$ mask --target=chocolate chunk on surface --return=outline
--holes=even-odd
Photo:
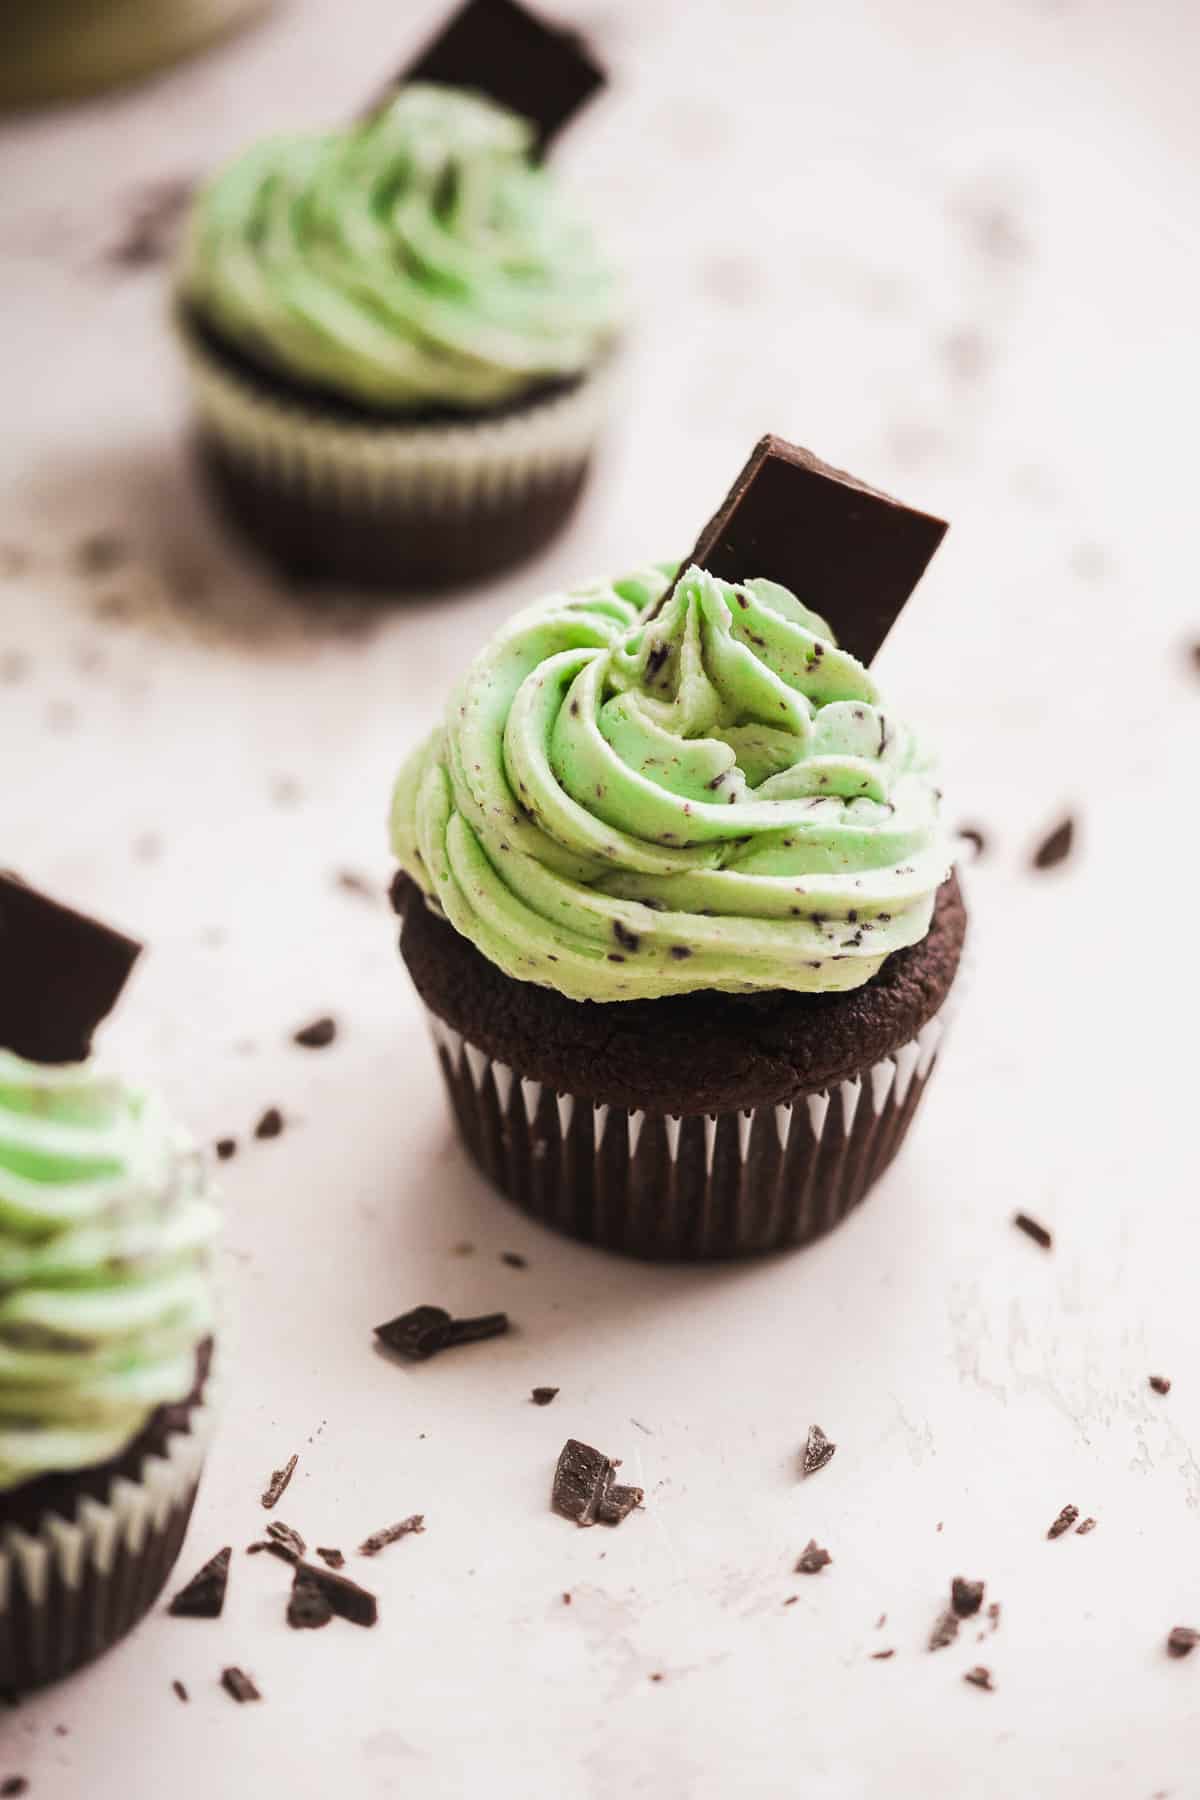
[[[359,1545],[358,1554],[366,1556],[374,1556],[391,1544],[407,1536],[424,1532],[424,1514],[413,1514],[394,1524],[370,1535]]]
[[[532,1403],[538,1406],[546,1406],[553,1402],[560,1391],[559,1387],[539,1386],[531,1389],[531,1397]]]
[[[293,1585],[293,1598],[299,1590],[306,1593],[309,1588],[316,1588],[335,1615],[359,1626],[370,1627],[376,1623],[378,1615],[378,1603],[375,1595],[336,1571],[306,1562],[297,1564]]]
[[[374,1328],[376,1337],[388,1348],[411,1360],[425,1360],[444,1349],[501,1335],[509,1329],[509,1321],[505,1312],[464,1319],[454,1319],[444,1308],[424,1304]]]
[[[338,1570],[344,1567],[345,1558],[341,1550],[335,1547],[325,1547],[317,1546],[315,1553],[331,1570]]]
[[[279,1108],[273,1106],[266,1109],[259,1119],[254,1129],[254,1136],[260,1140],[269,1140],[280,1136],[284,1129],[284,1118]]]
[[[266,1527],[269,1547],[282,1554],[285,1560],[297,1561],[306,1554],[307,1547],[304,1539],[296,1530],[280,1521],[270,1521]]]
[[[830,1441],[820,1426],[815,1424],[810,1426],[803,1455],[802,1473],[807,1477],[819,1471],[831,1460],[837,1448],[836,1444]]]
[[[982,1581],[971,1581],[961,1577],[955,1577],[952,1582],[951,1591],[951,1604],[954,1612],[961,1620],[970,1617],[979,1611],[983,1602],[986,1584]]]
[[[990,1670],[984,1666],[977,1665],[964,1673],[963,1681],[987,1691],[994,1691],[994,1686]]]
[[[581,1527],[590,1527],[598,1521],[618,1525],[644,1498],[644,1491],[637,1487],[614,1485],[613,1478],[618,1464],[603,1453],[575,1439],[568,1439],[559,1455],[552,1487],[552,1508]]]
[[[215,1149],[218,1160],[225,1161],[232,1159],[237,1153],[237,1143],[235,1138],[225,1137],[216,1141]]]
[[[16,1797],[26,1795],[30,1790],[30,1784],[26,1777],[18,1775],[5,1778],[0,1784],[0,1796],[5,1800],[16,1800]]]
[[[816,1543],[815,1539],[810,1539],[795,1565],[796,1572],[814,1575],[834,1561],[828,1551]]]
[[[298,1454],[292,1454],[282,1468],[273,1471],[266,1488],[261,1497],[261,1505],[268,1510],[275,1506],[289,1485],[298,1463]]]
[[[839,644],[866,665],[874,658],[948,529],[947,522],[909,507],[819,460],[812,452],[771,434],[760,439],[718,512],[710,519],[681,568],[682,574],[692,563],[732,583],[765,577],[778,583],[827,620]]]
[[[172,1681],[172,1689],[178,1699],[184,1703],[188,1703],[189,1699],[188,1691],[182,1680],[176,1679]]]
[[[1174,1658],[1181,1658],[1189,1655],[1200,1639],[1200,1632],[1194,1628],[1183,1626],[1175,1626],[1170,1632],[1167,1639],[1167,1653]]]
[[[60,1064],[84,1061],[90,1050],[93,1033],[115,1004],[143,947],[127,936],[42,894],[11,873],[0,873],[0,1045],[33,1062]]]
[[[894,1648],[887,1648],[871,1653],[871,1660],[888,1660],[894,1657],[895,1653]]]
[[[234,1665],[224,1669],[221,1676],[221,1684],[229,1695],[240,1703],[259,1701],[262,1697],[253,1680],[242,1670]]]
[[[1080,1521],[1076,1529],[1076,1535],[1089,1535],[1096,1527],[1098,1522],[1094,1516],[1089,1516]]]
[[[312,1049],[324,1048],[333,1043],[337,1035],[336,1021],[330,1016],[322,1016],[294,1032],[292,1041],[299,1046]]]
[[[1042,1248],[1047,1250],[1053,1247],[1053,1236],[1049,1229],[1031,1216],[1023,1212],[1017,1212],[1013,1218],[1013,1224]]]
[[[330,1600],[317,1583],[306,1575],[301,1567],[297,1566],[289,1596],[286,1617],[289,1627],[299,1630],[321,1629],[330,1622],[333,1616],[333,1607]]]
[[[1079,1508],[1069,1502],[1062,1509],[1047,1531],[1047,1539],[1054,1540],[1067,1532],[1075,1523],[1079,1517]]]
[[[170,1616],[213,1619],[221,1615],[226,1593],[232,1550],[232,1546],[226,1546],[217,1552],[173,1597],[168,1608]]]
[[[947,1608],[938,1618],[931,1633],[928,1645],[929,1651],[937,1651],[954,1643],[958,1635],[960,1620],[952,1608]]]
[[[1172,1385],[1170,1378],[1162,1375],[1150,1375],[1149,1384],[1152,1390],[1161,1396],[1169,1393]]]
[[[479,91],[530,121],[536,128],[541,152],[603,84],[606,78],[579,35],[551,24],[515,0],[467,0],[403,73],[402,82],[427,82]]]
[[[1066,860],[1072,850],[1074,834],[1074,820],[1068,817],[1046,837],[1035,852],[1032,865],[1035,870],[1042,871],[1056,866]]]

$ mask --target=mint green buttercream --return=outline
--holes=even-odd
[[[206,1197],[200,1158],[154,1098],[101,1072],[94,1063],[57,1067],[37,1065],[0,1049],[0,1492],[48,1472],[84,1467],[110,1458],[135,1437],[156,1407],[184,1398],[194,1385],[196,1349],[214,1327],[210,1258],[219,1215]]]
[[[887,709],[871,673],[837,646],[828,625],[780,586],[762,579],[731,585],[691,566],[658,616],[646,618],[670,581],[665,566],[652,566],[622,580],[574,590],[518,614],[471,665],[439,728],[407,761],[395,786],[390,833],[398,860],[450,922],[504,972],[580,1000],[621,1001],[703,989],[841,991],[870,980],[889,953],[922,939],[950,861],[929,766],[908,728]]]
[[[401,413],[434,407],[474,411],[519,398],[534,385],[579,375],[594,365],[616,332],[616,286],[585,225],[560,202],[550,173],[530,160],[534,133],[522,119],[471,93],[413,83],[374,116],[347,129],[266,140],[247,151],[209,182],[193,209],[179,283],[184,302],[223,339],[284,374],[368,408]]]

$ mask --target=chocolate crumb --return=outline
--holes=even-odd
[[[293,1583],[292,1600],[289,1605],[289,1623],[294,1623],[291,1617],[292,1604],[315,1612],[321,1610],[314,1594],[319,1594],[332,1613],[354,1624],[369,1628],[377,1622],[378,1604],[376,1596],[343,1575],[313,1564],[302,1562],[297,1565]]]
[[[344,1567],[345,1561],[344,1555],[337,1547],[326,1547],[316,1546],[316,1553],[330,1569],[338,1570]]]
[[[261,1695],[252,1679],[239,1668],[234,1665],[224,1669],[221,1676],[221,1685],[234,1700],[240,1703],[261,1700]]]
[[[284,1127],[284,1121],[281,1111],[276,1107],[271,1107],[264,1112],[255,1127],[254,1134],[258,1140],[267,1140],[276,1138],[282,1134]]]
[[[500,1312],[469,1319],[454,1319],[444,1308],[424,1304],[375,1328],[375,1335],[386,1347],[411,1360],[424,1360],[447,1348],[500,1336],[510,1328],[507,1314]]]
[[[1176,1626],[1170,1632],[1167,1639],[1167,1651],[1172,1658],[1181,1658],[1189,1655],[1200,1639],[1200,1631],[1190,1627]]]
[[[551,1501],[553,1509],[582,1528],[592,1526],[598,1521],[613,1525],[621,1523],[645,1498],[641,1488],[615,1484],[613,1478],[618,1462],[578,1440],[568,1438],[561,1452],[555,1469]]]
[[[25,1776],[16,1775],[5,1779],[0,1785],[0,1796],[4,1796],[6,1800],[24,1795],[29,1792],[29,1781]]]
[[[1149,1384],[1153,1391],[1164,1396],[1170,1392],[1172,1384],[1170,1378],[1160,1375],[1150,1375]]]
[[[541,1407],[549,1405],[555,1398],[560,1391],[559,1387],[539,1386],[532,1389],[531,1394],[532,1403]]]
[[[879,1616],[875,1623],[875,1629],[880,1629],[886,1624],[888,1616],[886,1612],[882,1612]]]
[[[951,1609],[946,1609],[939,1617],[931,1633],[928,1645],[929,1651],[936,1651],[948,1646],[954,1642],[958,1635],[960,1621],[956,1613]]]
[[[373,903],[378,897],[374,885],[363,876],[352,870],[342,870],[337,872],[334,878],[336,886],[342,891]]]
[[[992,1678],[990,1670],[979,1664],[964,1673],[964,1681],[987,1691],[994,1691]]]
[[[213,1619],[221,1615],[226,1593],[232,1550],[232,1546],[226,1546],[216,1553],[174,1596],[168,1608],[170,1616]]]
[[[1088,1516],[1082,1520],[1076,1528],[1076,1535],[1085,1535],[1089,1534],[1096,1528],[1098,1521],[1093,1516]]]
[[[358,1546],[358,1554],[366,1556],[374,1556],[387,1546],[409,1535],[424,1532],[424,1514],[413,1514],[394,1524],[370,1535]]]
[[[506,1251],[501,1253],[500,1260],[506,1265],[514,1269],[523,1270],[528,1268],[528,1260],[522,1255],[516,1252]]]
[[[1068,857],[1072,849],[1074,832],[1074,820],[1069,816],[1048,835],[1035,852],[1032,866],[1037,870],[1045,870],[1058,865]]]
[[[275,1506],[289,1485],[298,1463],[298,1454],[292,1454],[282,1468],[273,1471],[266,1489],[261,1496],[261,1504],[267,1510]]]
[[[782,1604],[785,1607],[789,1607],[797,1603],[800,1595],[794,1594],[785,1598]]]
[[[335,1041],[338,1026],[332,1017],[324,1016],[316,1019],[293,1033],[292,1041],[299,1046],[311,1049],[318,1049],[326,1047]]]
[[[1024,1212],[1017,1212],[1013,1217],[1013,1224],[1041,1247],[1048,1250],[1053,1247],[1053,1235],[1044,1225]]]
[[[1054,1540],[1067,1532],[1080,1516],[1078,1506],[1068,1503],[1062,1509],[1047,1531],[1047,1539]]]
[[[893,1648],[887,1648],[871,1653],[871,1660],[888,1660],[895,1656],[895,1652]]]
[[[833,1559],[826,1549],[818,1545],[811,1537],[795,1566],[795,1571],[807,1574],[815,1574],[831,1564]]]
[[[957,836],[973,845],[975,854],[974,860],[979,861],[987,851],[987,840],[984,833],[978,826],[971,824],[962,824],[958,826]]]
[[[803,1455],[802,1474],[807,1477],[819,1471],[832,1459],[837,1447],[835,1443],[830,1441],[820,1426],[815,1424],[810,1426]]]
[[[177,176],[158,180],[144,187],[133,196],[124,231],[105,253],[105,262],[126,269],[140,269],[162,263],[168,258],[176,242],[195,184],[193,177]]]
[[[184,1703],[189,1703],[189,1695],[186,1687],[181,1680],[177,1679],[172,1681],[172,1690],[180,1701]]]
[[[561,1596],[562,1602],[563,1604],[568,1606],[572,1604],[572,1594],[568,1591],[564,1591]]]
[[[215,1147],[216,1155],[220,1161],[226,1161],[231,1159],[237,1154],[237,1140],[232,1137],[225,1137],[216,1141]]]
[[[982,1605],[985,1591],[985,1581],[971,1581],[961,1577],[955,1577],[952,1582],[951,1591],[951,1602],[954,1613],[962,1620],[977,1614]]]

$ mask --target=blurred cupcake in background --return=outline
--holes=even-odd
[[[561,527],[580,493],[603,420],[609,367],[620,321],[619,283],[588,228],[540,160],[548,123],[499,103],[494,90],[539,98],[520,78],[521,42],[508,45],[508,66],[487,51],[498,0],[485,0],[460,14],[406,80],[360,121],[327,131],[276,138],[251,147],[211,180],[195,202],[176,284],[175,315],[186,356],[204,466],[226,512],[255,544],[294,577],[400,591],[453,585],[482,577],[532,554]],[[580,47],[539,23],[534,39],[579,62]],[[468,54],[437,54],[465,25]],[[552,68],[543,78],[552,91],[564,78]],[[447,73],[460,67],[468,81],[451,84]]]
[[[115,1001],[139,949],[130,940],[47,899],[10,876],[0,876],[0,1692],[17,1693],[61,1677],[104,1653],[138,1622],[159,1595],[179,1554],[196,1493],[211,1420],[209,1398],[214,1324],[213,1247],[218,1225],[199,1154],[154,1095],[108,1070],[90,1052],[91,1031]]]

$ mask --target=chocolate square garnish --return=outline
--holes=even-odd
[[[0,873],[0,1045],[31,1061],[46,1064],[80,1063],[89,1055],[93,1033],[115,1004],[143,947],[121,933],[44,895],[11,873]]]
[[[947,522],[911,508],[818,459],[813,453],[772,434],[761,438],[724,501],[681,566],[681,574],[693,563],[729,583],[765,577],[782,585],[828,621],[840,645],[865,665],[873,660],[948,529]]]
[[[598,1521],[611,1525],[619,1524],[645,1499],[642,1488],[615,1484],[613,1479],[618,1463],[593,1447],[568,1438],[559,1456],[552,1487],[552,1505],[555,1510],[581,1527],[590,1527]]]
[[[605,76],[578,33],[552,25],[515,0],[467,0],[403,73],[400,82],[424,82],[478,91],[528,120],[537,129],[539,154],[544,154],[552,139],[605,82]]]

